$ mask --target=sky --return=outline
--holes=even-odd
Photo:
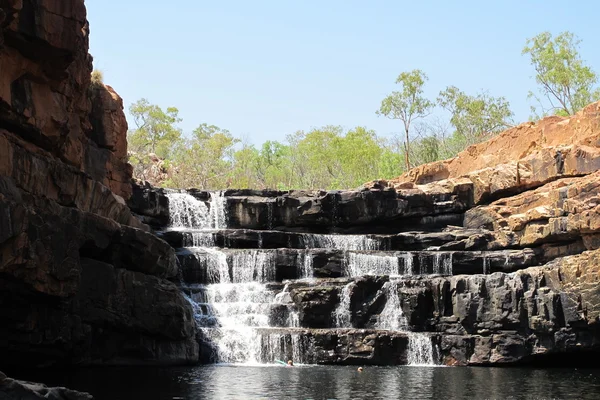
[[[285,140],[285,136],[294,132],[329,125],[340,125],[348,129],[363,125],[385,137],[401,132],[401,123],[375,114],[383,98],[398,87],[394,82],[401,72],[419,68],[429,76],[424,95],[434,100],[440,91],[451,84],[472,95],[484,89],[492,96],[504,96],[510,103],[517,122],[526,121],[530,115],[528,91],[537,88],[527,56],[520,55],[526,40],[546,30],[554,34],[569,30],[581,38],[580,53],[589,66],[600,73],[600,54],[598,50],[600,1],[584,0],[574,3],[551,0],[505,0],[501,1],[425,0],[419,1],[343,0],[211,0],[86,0],[90,25],[90,52],[94,58],[94,68],[103,71],[105,83],[111,85],[124,99],[125,108],[142,97],[162,107],[177,107],[183,120],[179,125],[186,134],[202,123],[214,124],[256,145],[268,140]]]

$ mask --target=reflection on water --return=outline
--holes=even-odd
[[[394,367],[365,367],[364,372],[358,372],[355,367],[329,366],[302,366],[291,368],[280,366],[259,367],[211,365],[186,368],[96,368],[67,372],[48,372],[24,376],[19,378],[36,380],[53,385],[61,385],[92,393],[99,400],[142,399],[267,399],[387,399],[392,398],[417,399],[600,399],[600,370],[570,369],[476,368]]]

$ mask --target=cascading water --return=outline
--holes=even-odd
[[[300,273],[299,272],[299,277],[302,278],[308,279],[309,278],[313,278],[313,261],[312,254],[308,251],[306,251],[302,256],[302,261]]]
[[[490,270],[489,261],[488,259],[484,254],[482,260],[483,265],[482,269],[482,273],[485,275],[489,274]]]
[[[382,290],[385,294],[387,299],[384,307],[375,326],[378,329],[382,329],[402,331],[406,332],[408,339],[407,357],[408,365],[436,365],[434,357],[434,347],[430,336],[424,333],[410,331],[408,322],[403,312],[399,292],[401,281],[389,281],[383,285]]]
[[[396,276],[400,275],[400,269],[399,258],[394,255],[380,255],[357,253],[348,253],[346,260],[346,275],[349,277],[356,277],[366,275],[385,275]]]
[[[187,193],[168,193],[172,228],[185,231],[184,240],[206,274],[205,280],[209,284],[183,288],[185,296],[192,305],[198,326],[203,339],[212,346],[214,361],[229,363],[262,363],[290,357],[299,363],[307,357],[302,356],[310,344],[308,339],[289,332],[272,332],[272,317],[277,314],[277,307],[285,306],[276,295],[276,291],[269,288],[267,283],[275,281],[274,251],[264,250],[248,250],[222,251],[214,247],[215,243],[214,233],[206,230],[227,228],[226,199],[221,192],[213,192],[208,206]],[[298,313],[287,308],[286,326],[299,327]],[[312,277],[312,263],[307,267]],[[303,275],[310,276],[307,270]],[[292,303],[288,297],[287,304]]]
[[[408,338],[408,346],[407,357],[408,365],[417,366],[429,366],[436,365],[434,358],[434,346],[431,337],[424,333],[416,332],[407,332]]]
[[[191,239],[191,246],[196,247],[211,247],[215,246],[215,240],[213,232],[190,232]]]
[[[212,225],[213,229],[223,229],[227,228],[227,201],[224,192],[211,192],[210,199],[210,218]]]
[[[352,327],[351,318],[352,315],[351,310],[351,296],[352,290],[355,286],[355,282],[350,282],[342,289],[339,302],[334,312],[335,327],[344,328]]]
[[[167,194],[169,201],[170,226],[174,228],[202,229],[211,226],[208,217],[209,211],[206,205],[189,194],[185,193],[176,193],[172,192]]]
[[[336,235],[314,234],[303,234],[302,239],[305,248],[322,248],[342,250],[355,250],[359,251],[376,250],[380,250],[381,245],[377,240],[364,235]]]
[[[384,308],[379,315],[378,320],[374,327],[378,329],[395,330],[408,330],[408,324],[403,312],[401,301],[399,295],[399,281],[389,281],[383,285],[382,290],[385,294],[386,298],[386,302]]]
[[[166,195],[169,201],[170,228],[178,230],[227,229],[227,201],[222,192],[211,192],[209,207],[202,201],[187,193],[173,192],[168,192]]]
[[[436,252],[435,254],[434,252],[433,269],[432,273],[437,274],[452,275],[452,253],[444,253]]]
[[[206,275],[203,285],[182,286],[186,297],[192,305],[201,336],[212,349],[215,361],[229,363],[271,363],[277,360],[293,359],[295,363],[312,363],[312,337],[301,327],[299,311],[292,298],[292,289],[296,284],[287,283],[284,287],[276,283],[276,250],[262,249],[263,235],[259,233],[259,249],[236,249],[222,250],[215,247],[217,237],[227,248],[229,237],[210,230],[227,228],[227,200],[222,192],[212,192],[208,204],[186,193],[168,193],[171,216],[171,229],[185,231],[184,242],[195,256]],[[302,240],[306,250],[297,257],[298,278],[313,278],[313,247],[344,251],[344,271],[347,277],[357,277],[365,275],[386,275],[394,277],[416,273],[452,274],[452,254],[448,252],[430,251],[419,253],[420,271],[413,271],[416,253],[406,252],[378,252],[390,247],[384,245],[384,237],[364,235],[302,234]],[[395,279],[385,283],[382,289],[387,300],[373,327],[377,329],[404,331],[408,337],[407,357],[409,365],[433,365],[436,357],[431,337],[423,333],[410,332],[408,322],[402,311],[400,292],[401,280]],[[339,302],[333,313],[333,325],[338,328],[352,328],[351,295],[357,283],[353,281],[346,284],[339,292]],[[267,229],[273,229],[274,203],[267,202]],[[300,285],[312,285],[314,281],[302,281]],[[337,195],[333,205],[337,211]]]

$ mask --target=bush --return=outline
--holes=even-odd
[[[103,83],[103,75],[102,71],[98,70],[93,70],[93,72],[91,74],[91,84],[93,87],[97,87],[102,85]]]

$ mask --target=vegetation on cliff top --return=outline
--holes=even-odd
[[[503,97],[492,96],[485,91],[469,94],[452,85],[440,91],[436,99],[425,98],[423,89],[428,79],[426,73],[418,69],[401,73],[396,80],[399,90],[393,92],[382,100],[376,114],[401,121],[402,133],[394,137],[383,137],[363,126],[348,129],[332,125],[287,134],[284,141],[267,141],[258,147],[216,126],[203,123],[190,134],[185,134],[176,126],[181,120],[175,107],[164,110],[143,98],[129,107],[136,127],[129,132],[130,161],[134,166],[134,175],[158,185],[174,187],[194,187],[202,189],[233,188],[270,188],[275,189],[308,188],[336,189],[356,187],[369,180],[393,178],[420,164],[453,157],[470,145],[487,140],[513,124],[510,103]],[[545,32],[527,40],[522,53],[529,56],[539,85],[538,94],[530,91],[528,96],[537,103],[532,108],[532,119],[554,114],[570,115],[589,103],[600,99],[600,89],[596,88],[598,76],[582,59],[578,51],[578,40],[571,32],[564,32],[555,37]],[[448,112],[448,119],[431,118],[431,111],[437,107]]]

